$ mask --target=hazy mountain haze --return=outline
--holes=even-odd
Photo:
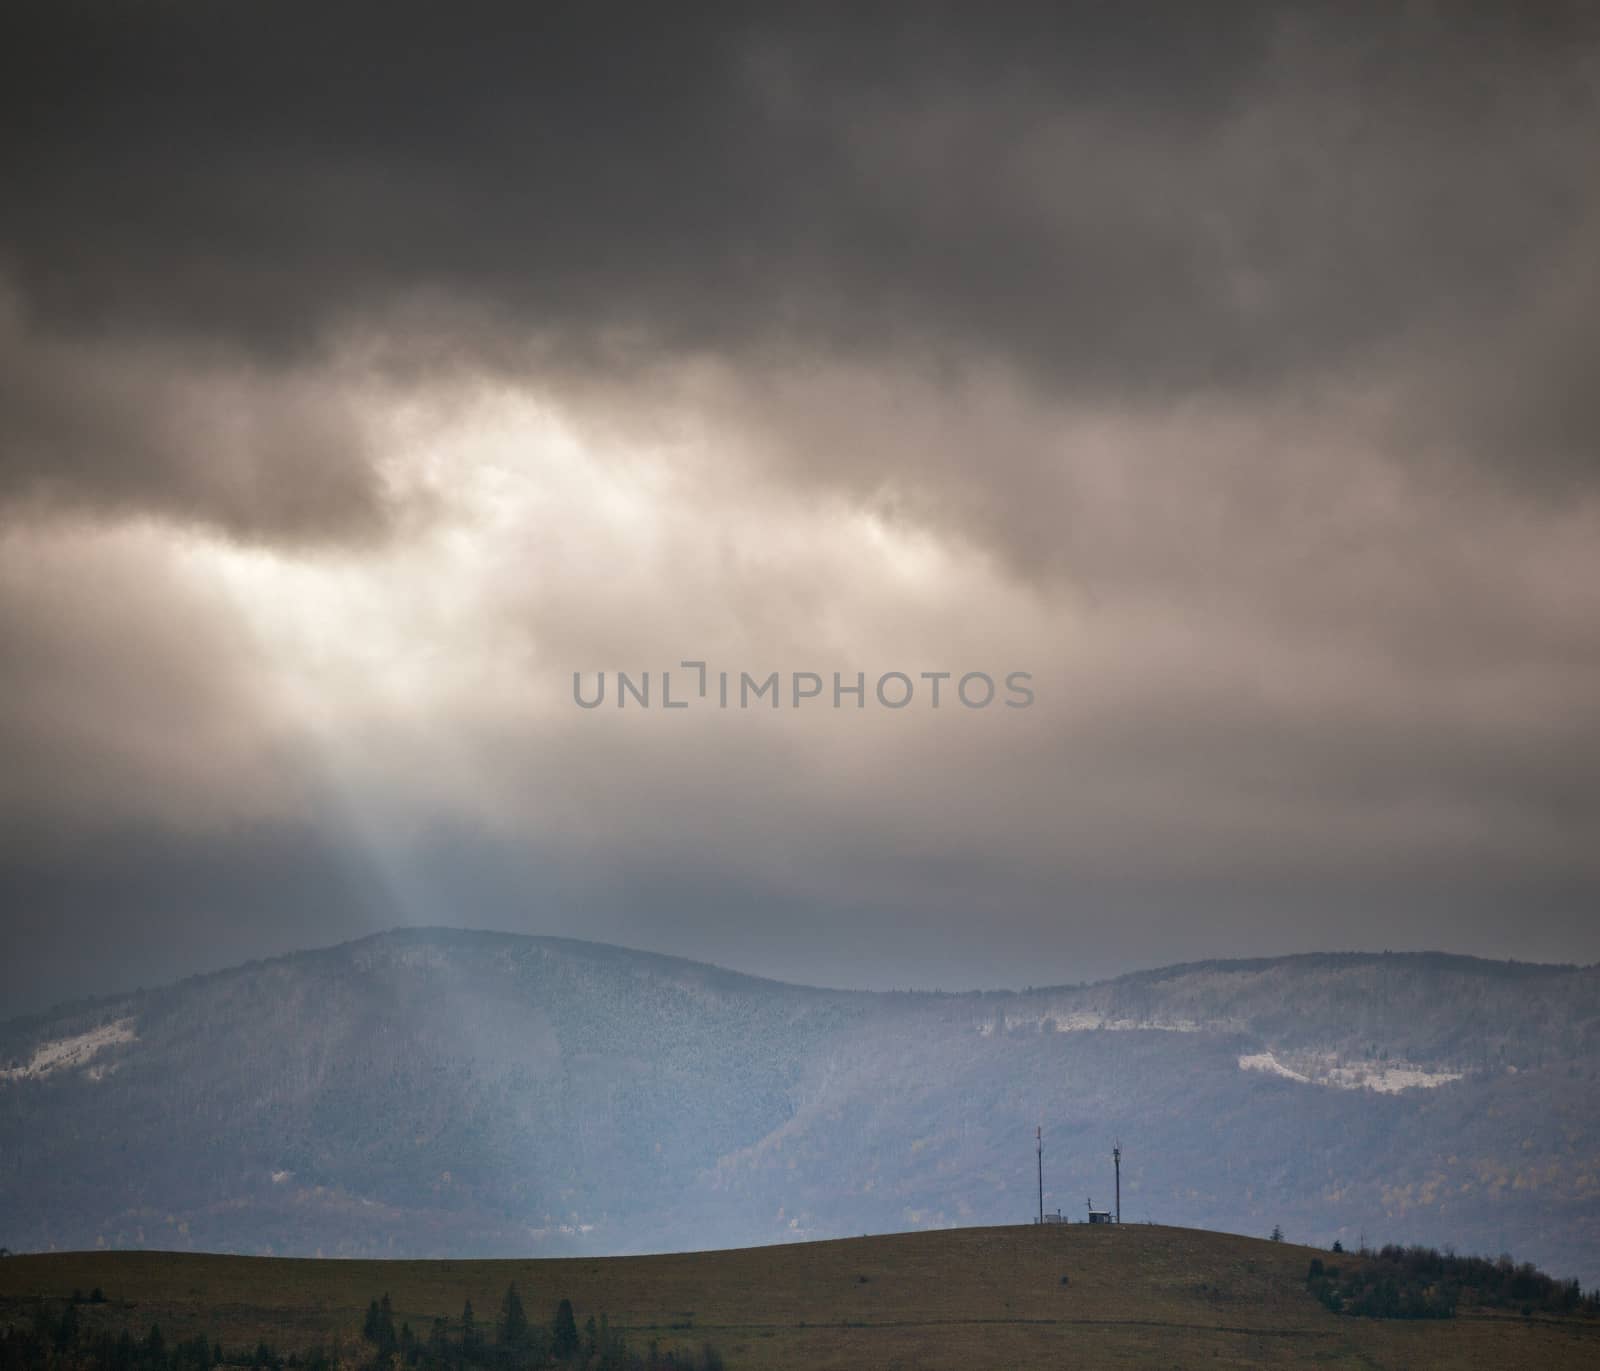
[[[338,1255],[615,1253],[761,1243],[924,1227],[1030,1221],[1037,1208],[1032,1129],[1045,1126],[1047,1206],[1080,1218],[1087,1199],[1110,1202],[1112,1139],[1123,1142],[1123,1217],[1265,1235],[1276,1223],[1303,1242],[1426,1241],[1529,1258],[1592,1282],[1600,1268],[1596,1064],[1600,1059],[1600,970],[1427,955],[1346,954],[1180,966],[1084,986],[997,993],[848,993],[761,980],[678,959],[567,940],[441,930],[403,930],[0,1025],[0,1238],[15,1249],[108,1245]]]

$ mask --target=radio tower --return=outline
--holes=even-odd
[[[1038,1164],[1038,1183],[1039,1213],[1038,1222],[1042,1227],[1044,1220],[1042,1178],[1042,1124],[1036,1127],[1036,1148]]]
[[[1120,1225],[1120,1141],[1114,1144],[1113,1152],[1116,1182],[1115,1215],[1115,1221]]]

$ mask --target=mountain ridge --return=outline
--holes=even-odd
[[[1109,1138],[1123,1138],[1126,1215],[1262,1234],[1277,1223],[1306,1240],[1412,1239],[1525,1256],[1591,1281],[1600,1270],[1600,1112],[1591,1101],[1600,1053],[1600,970],[1417,953],[1333,953],[1187,963],[1085,984],[998,991],[858,991],[795,985],[686,959],[567,938],[415,927],[262,960],[0,1024],[0,1241],[11,1247],[148,1245],[371,1256],[642,1251],[1022,1220],[1036,1211],[1032,1126],[1045,1122],[1047,1207],[1076,1211],[1086,1194],[1109,1194]]]
[[[1210,958],[1138,968],[1109,977],[1017,987],[899,987],[867,989],[836,987],[763,975],[703,960],[564,935],[520,933],[508,930],[467,928],[448,925],[398,925],[350,939],[246,960],[231,965],[188,974],[157,984],[72,998],[0,1020],[0,1031],[106,1005],[208,978],[232,975],[245,970],[351,949],[382,940],[409,937],[500,938],[620,954],[698,969],[776,987],[842,995],[951,997],[1018,996],[1058,991],[1076,991],[1146,980],[1158,981],[1193,972],[1258,970],[1294,964],[1312,966],[1392,962],[1427,962],[1459,970],[1511,976],[1561,975],[1571,973],[1600,973],[1600,963],[1545,962],[1483,957],[1434,949],[1366,951],[1362,950],[1325,950],[1240,958]]]

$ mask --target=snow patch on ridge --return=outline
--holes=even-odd
[[[1311,1078],[1282,1065],[1271,1052],[1242,1055],[1238,1058],[1238,1064],[1241,1070],[1265,1072],[1303,1083],[1312,1084]]]
[[[124,1018],[80,1034],[45,1042],[35,1048],[32,1057],[26,1064],[0,1067],[0,1081],[44,1078],[58,1071],[77,1069],[87,1066],[92,1058],[108,1047],[137,1040],[132,1018]],[[100,1081],[109,1071],[104,1065],[95,1065],[86,1074],[90,1080]]]
[[[1462,1072],[1431,1069],[1407,1063],[1362,1062],[1335,1068],[1330,1072],[1331,1084],[1348,1089],[1369,1089],[1382,1093],[1394,1093],[1411,1088],[1436,1088],[1462,1078]]]
[[[1050,1029],[1059,1033],[1099,1031],[1154,1031],[1196,1033],[1203,1031],[1207,1025],[1189,1019],[1152,1019],[1110,1018],[1097,1014],[1076,1011],[1069,1013],[1054,1014],[1045,1012],[1005,1015],[1001,1021],[986,1020],[977,1025],[980,1036],[991,1036],[997,1031],[1009,1032],[1021,1029]]]
[[[1332,1058],[1314,1056],[1295,1060],[1299,1069],[1283,1064],[1271,1051],[1242,1055],[1237,1059],[1240,1070],[1263,1072],[1302,1083],[1349,1090],[1369,1089],[1379,1093],[1397,1093],[1407,1089],[1436,1088],[1462,1078],[1462,1072],[1429,1068],[1406,1062],[1361,1061],[1338,1063]]]

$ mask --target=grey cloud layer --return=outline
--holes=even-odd
[[[20,929],[149,923],[192,942],[197,965],[251,944],[262,870],[341,933],[394,918],[538,925],[822,978],[904,955],[903,930],[926,939],[923,980],[1100,969],[1172,957],[1378,942],[1596,956],[1600,543],[1597,283],[1600,26],[1581,5],[1495,14],[1458,7],[607,7],[50,6],[10,5],[0,23],[0,585],[3,811],[18,840],[0,856],[0,896]],[[918,719],[664,729],[549,710],[570,670],[667,665],[688,652],[758,669],[1034,667],[1042,696],[1022,735]],[[483,543],[501,503],[397,467],[390,412],[412,402],[462,416],[504,391],[548,405],[576,435],[595,480],[537,467],[521,530]],[[249,597],[336,594],[350,582],[387,586],[394,636],[333,676],[311,669],[341,650],[339,618],[277,657],[233,616]],[[270,554],[312,575],[207,588],[184,539]],[[346,756],[309,777],[303,715],[328,699]],[[358,638],[378,614],[361,595],[335,605]],[[778,928],[799,919],[842,949],[833,959]],[[432,682],[417,706],[404,692],[413,665]],[[617,489],[646,508],[603,514]],[[227,934],[205,935],[207,891]]]
[[[29,512],[124,516],[151,512],[216,526],[238,536],[298,542],[335,538],[358,541],[383,531],[394,515],[376,453],[345,397],[307,369],[269,367],[207,347],[161,339],[138,346],[27,330],[16,310],[0,300],[0,413],[4,413],[0,497]]]
[[[766,12],[712,7],[352,8],[179,6],[150,11],[19,5],[7,20],[3,151],[13,200],[0,243],[33,340],[29,389],[47,394],[78,371],[50,353],[55,338],[177,338],[250,351],[262,367],[296,368],[353,333],[416,349],[396,310],[440,314],[421,361],[497,363],[506,332],[595,367],[693,350],[750,355],[784,347],[1004,359],[1053,393],[1168,404],[1175,394],[1278,387],[1294,393],[1353,375],[1394,387],[1406,441],[1478,448],[1523,465],[1593,466],[1595,415],[1580,359],[1594,352],[1596,51],[1593,14],[1548,6],[1533,19],[1437,10],[1143,7],[975,12],[966,7]],[[144,401],[90,392],[82,408],[103,411],[151,449],[149,501],[251,532],[304,531],[306,510],[271,504],[242,520],[227,484],[180,474],[212,458],[168,421],[171,396],[157,384]],[[307,439],[303,404],[280,435],[265,428],[237,461],[281,486],[280,448],[337,536],[381,512],[361,446],[322,426]],[[8,421],[6,490],[76,487],[115,499],[128,483],[88,420],[29,404]]]

